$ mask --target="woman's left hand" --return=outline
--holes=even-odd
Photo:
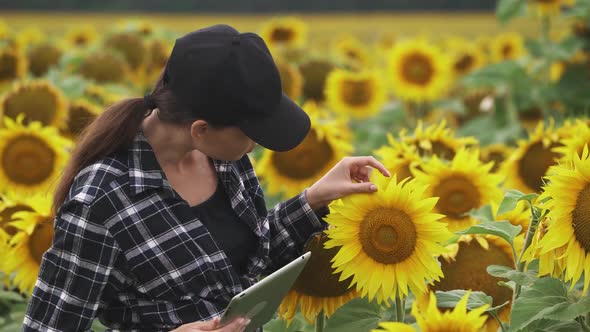
[[[307,189],[306,193],[306,197],[310,206],[315,210],[328,205],[332,201],[353,193],[366,193],[375,192],[377,189],[375,185],[369,181],[369,176],[373,168],[377,169],[385,176],[391,176],[390,172],[386,169],[384,165],[371,156],[365,156],[361,157],[345,157],[340,161],[320,179]]]

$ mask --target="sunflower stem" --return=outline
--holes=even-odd
[[[590,332],[590,328],[586,322],[586,320],[582,317],[580,316],[576,318],[576,320],[580,325],[583,331],[586,332]]]
[[[503,324],[499,318],[496,311],[494,310],[493,310],[488,313],[496,320],[499,325],[502,332],[506,332],[506,330]]]
[[[321,310],[318,314],[316,318],[315,331],[318,332],[323,332],[324,328],[325,320],[325,316],[323,310]]]
[[[405,318],[405,314],[404,301],[398,296],[396,296],[396,302],[395,306],[396,310],[396,321],[399,322],[403,322]]]
[[[524,271],[526,264],[522,260],[524,254],[529,246],[531,245],[534,234],[538,224],[541,218],[541,214],[536,210],[534,205],[529,202],[531,210],[531,221],[528,228],[525,238],[525,242],[523,247],[518,258],[515,263],[516,269],[520,272]],[[513,303],[520,294],[521,289],[521,285],[517,284],[515,287],[513,295]]]

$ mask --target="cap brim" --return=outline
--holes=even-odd
[[[302,142],[309,131],[311,125],[309,116],[294,102],[287,96],[283,93],[277,109],[273,111],[271,115],[261,118],[256,118],[246,119],[239,123],[238,125],[246,135],[260,145],[271,150],[280,152],[287,151],[292,149]]]

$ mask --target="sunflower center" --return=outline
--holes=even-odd
[[[442,159],[451,160],[455,157],[455,150],[450,147],[444,143],[440,141],[430,141],[431,150],[421,147],[420,144],[416,144],[418,154],[422,157],[426,156],[435,155]]]
[[[104,52],[99,52],[91,55],[85,58],[80,66],[79,70],[80,74],[86,78],[95,80],[97,83],[120,82],[124,80],[126,76],[126,64],[124,61],[110,53]]]
[[[524,121],[539,121],[543,119],[543,113],[541,108],[537,107],[531,107],[529,108],[518,112],[518,116],[519,120]]]
[[[523,182],[530,188],[540,193],[543,182],[543,177],[546,173],[549,167],[556,164],[555,159],[560,156],[551,150],[559,144],[552,142],[548,147],[544,147],[542,142],[536,142],[529,146],[518,164],[518,173]]]
[[[36,225],[28,243],[29,248],[32,258],[40,265],[42,259],[42,255],[49,249],[52,243],[54,232],[52,223],[49,218],[48,219]]]
[[[290,178],[300,180],[312,178],[322,171],[332,159],[334,151],[329,142],[325,139],[320,140],[317,135],[316,131],[312,128],[302,143],[290,151],[284,152],[275,152],[272,156],[273,163],[280,174]]]
[[[111,47],[123,54],[127,62],[133,70],[137,69],[141,66],[145,59],[146,49],[141,38],[137,34],[131,33],[121,33],[112,36],[107,40],[105,44],[109,47]]]
[[[408,161],[403,164],[399,166],[395,172],[397,176],[397,179],[400,181],[406,178],[411,177],[409,178],[413,177],[413,174],[411,173],[410,166],[411,162],[409,161]]]
[[[318,102],[323,102],[325,98],[324,89],[327,75],[334,69],[334,65],[326,61],[317,60],[313,60],[300,65],[300,70],[303,77],[303,93],[306,99],[309,99]]]
[[[293,286],[295,290],[306,295],[318,297],[334,297],[343,295],[351,291],[348,287],[352,279],[352,276],[342,281],[338,281],[340,274],[334,274],[331,265],[331,260],[337,253],[339,249],[338,247],[327,249],[323,248],[323,243],[327,240],[327,236],[323,233],[320,235],[316,235],[311,241],[305,251],[311,251],[311,256],[309,261]]]
[[[13,79],[17,77],[17,65],[18,61],[17,57],[12,54],[8,53],[3,53],[0,57],[0,81],[9,80]]]
[[[360,239],[364,252],[378,262],[385,264],[395,264],[403,261],[413,253],[415,249],[417,237],[416,228],[410,217],[404,212],[398,209],[392,208],[378,208],[369,212],[362,221],[360,227]]]
[[[413,84],[420,85],[427,85],[433,77],[434,73],[434,68],[430,58],[420,53],[413,53],[405,58],[403,62],[402,69],[402,75],[404,76],[405,80]]]
[[[294,36],[294,31],[291,29],[282,27],[278,27],[274,29],[273,30],[271,34],[271,40],[276,41],[283,42],[292,40]]]
[[[12,214],[19,211],[35,211],[31,207],[24,205],[17,205],[5,208],[0,213],[0,228],[4,229],[9,235],[14,235],[19,231],[16,227],[9,225],[5,225],[5,223],[11,220]]]
[[[465,213],[480,205],[480,192],[470,179],[467,178],[463,175],[455,174],[441,180],[434,190],[434,196],[440,197],[437,206],[440,212],[452,218],[463,218]]]
[[[504,279],[491,276],[486,270],[489,265],[502,265],[514,268],[514,263],[510,255],[489,240],[489,250],[482,248],[477,241],[473,240],[469,243],[459,242],[459,250],[454,261],[448,262],[445,260],[441,260],[441,267],[444,277],[439,281],[434,283],[433,290],[447,291],[457,289],[471,289],[475,291],[482,291],[493,297],[493,305],[496,306],[511,300],[512,294],[509,288],[497,285],[498,281],[507,281]]]
[[[586,254],[590,253],[590,183],[579,193],[576,203],[575,207],[572,213],[572,225],[574,229],[574,234],[576,239],[585,250]]]
[[[372,97],[372,87],[369,81],[363,81],[347,80],[342,83],[341,96],[344,101],[349,105],[354,106],[365,106],[371,101]]]
[[[464,73],[470,70],[474,64],[474,59],[472,55],[468,54],[464,54],[456,61],[454,65],[455,71],[460,73]]]
[[[498,171],[499,168],[502,163],[506,158],[504,153],[500,151],[490,151],[489,153],[481,158],[484,163],[490,162],[491,161],[494,163],[492,168],[491,168],[490,172],[494,173]]]
[[[72,104],[69,109],[70,111],[67,128],[72,135],[78,135],[96,116],[88,108],[83,105],[79,104]]]
[[[88,40],[84,34],[79,34],[74,37],[74,44],[78,46],[82,46],[87,44]]]
[[[55,66],[58,64],[62,54],[61,50],[56,47],[52,45],[47,44],[45,45],[41,45],[34,48],[30,51],[28,55],[29,63],[29,69],[32,74],[37,77],[44,75],[48,71],[50,67]]]
[[[513,52],[513,46],[509,44],[505,44],[507,45],[503,45],[501,49],[501,53],[504,58],[510,58]]]
[[[40,121],[44,126],[52,125],[56,116],[58,106],[58,101],[54,91],[51,90],[44,86],[24,86],[14,93],[9,95],[5,100],[5,115],[15,119],[20,112],[25,113],[25,117],[23,123],[25,125],[33,121]]]
[[[14,182],[27,185],[33,185],[41,183],[52,175],[55,159],[55,152],[44,141],[34,136],[28,135],[21,135],[6,143],[6,147],[2,156],[2,167],[7,177]]]

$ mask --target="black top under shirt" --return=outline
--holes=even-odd
[[[225,252],[232,264],[240,274],[245,274],[249,256],[255,252],[258,242],[255,235],[246,223],[242,222],[232,208],[229,198],[226,193],[220,180],[218,180],[217,187],[213,195],[203,202],[197,205],[190,207],[193,212],[212,235],[219,248]]]

